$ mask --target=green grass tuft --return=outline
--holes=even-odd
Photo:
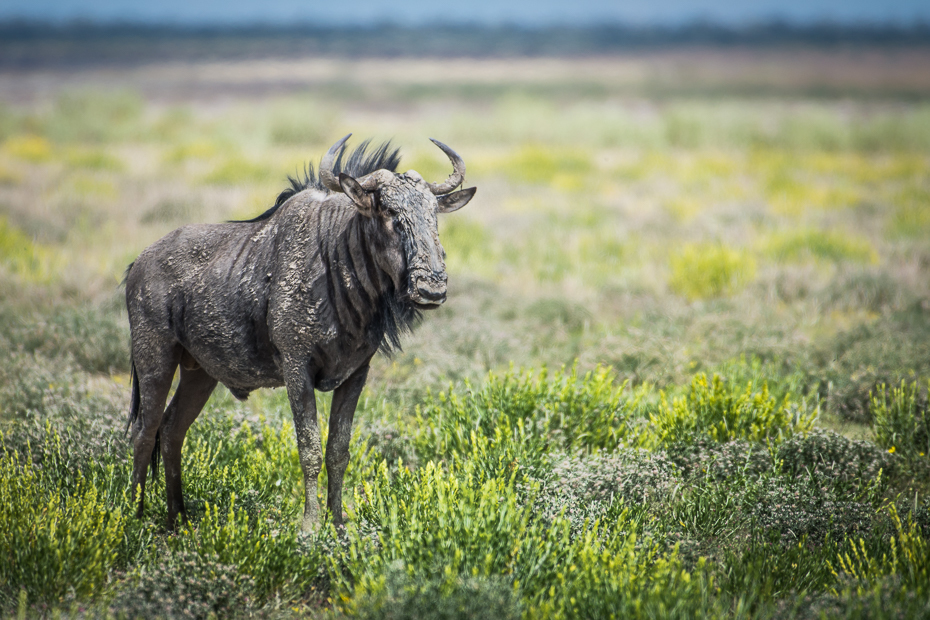
[[[672,254],[670,261],[671,272],[668,284],[674,292],[693,301],[731,295],[740,291],[754,278],[756,268],[754,258],[747,252],[720,244],[691,244]]]
[[[869,241],[863,238],[845,235],[839,232],[808,229],[774,234],[768,237],[763,243],[763,251],[779,262],[799,262],[813,259],[833,262],[868,263],[878,263],[878,254]]]

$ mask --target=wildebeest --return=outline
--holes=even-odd
[[[348,460],[353,415],[374,353],[399,347],[399,337],[419,317],[419,311],[437,307],[447,298],[444,252],[439,240],[436,214],[454,211],[469,203],[477,188],[454,191],[464,181],[465,163],[450,147],[432,140],[451,160],[454,171],[443,183],[428,183],[414,170],[398,175],[399,154],[386,143],[368,153],[366,141],[343,162],[347,135],[332,146],[321,160],[318,176],[309,165],[303,179],[290,179],[291,186],[279,195],[273,207],[253,220],[183,226],[146,248],[126,271],[126,298],[132,341],[132,392],[129,418],[134,446],[132,485],[141,518],[148,463],[156,471],[159,445],[164,468],[170,529],[184,509],[181,479],[181,452],[186,432],[220,381],[240,400],[257,388],[285,386],[292,411],[305,487],[304,531],[313,528],[320,519],[316,488],[323,458],[314,390],[333,391],[326,455],[329,509],[336,524],[342,523],[342,483]],[[178,365],[181,379],[167,409],[165,403]]]

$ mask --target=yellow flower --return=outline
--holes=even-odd
[[[887,451],[891,454],[895,453],[895,449],[896,450],[894,446],[893,446]]]

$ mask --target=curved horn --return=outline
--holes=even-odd
[[[333,145],[322,158],[319,171],[320,179],[324,187],[332,191],[339,192],[343,191],[333,171],[336,154],[341,151],[346,142],[352,134],[350,133],[345,136]]]
[[[450,192],[460,185],[464,181],[465,171],[465,163],[456,152],[446,145],[432,138],[430,140],[440,148],[448,157],[452,163],[454,171],[445,182],[439,184],[427,183],[432,194],[437,195],[445,194]]]

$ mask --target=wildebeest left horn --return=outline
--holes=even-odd
[[[451,148],[437,140],[431,138],[430,140],[440,148],[449,158],[453,165],[454,171],[445,182],[439,184],[427,183],[432,194],[437,195],[447,194],[464,182],[465,170],[465,164],[461,157]]]
[[[332,191],[339,192],[343,192],[338,180],[333,172],[336,154],[340,152],[346,142],[352,134],[350,133],[335,143],[327,152],[323,157],[320,164],[320,179],[324,187]]]

